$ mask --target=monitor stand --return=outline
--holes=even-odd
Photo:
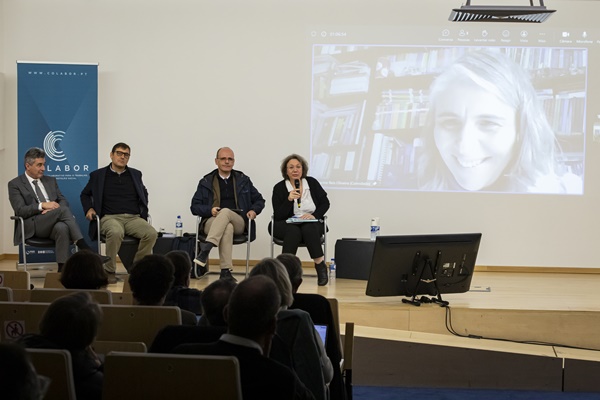
[[[419,277],[415,286],[414,290],[414,294],[411,299],[402,299],[402,303],[411,305],[415,306],[419,306],[424,303],[434,303],[439,305],[442,307],[447,307],[449,304],[449,302],[443,300],[439,289],[436,277],[437,268],[434,265],[431,259],[427,258],[425,264],[419,273]],[[433,283],[435,288],[436,297],[421,296],[420,298],[417,298],[418,290],[420,283]],[[430,271],[432,279],[424,279],[423,276],[426,269]],[[438,253],[438,261],[440,258],[441,253]]]

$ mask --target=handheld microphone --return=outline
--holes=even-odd
[[[300,186],[300,182],[297,178],[294,183],[296,189],[299,193]],[[298,208],[302,207],[301,206],[301,199],[299,198],[298,197],[297,202]]]

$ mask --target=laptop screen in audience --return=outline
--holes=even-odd
[[[319,325],[315,324],[315,328],[317,331],[318,332],[323,344],[327,343],[326,342],[326,339],[328,327],[327,325]]]

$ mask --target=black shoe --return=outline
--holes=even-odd
[[[191,273],[191,277],[194,278],[200,278],[207,274],[208,274],[209,270],[208,267],[208,263],[206,266],[202,266],[195,264],[192,265]]]
[[[108,283],[111,284],[116,284],[118,282],[118,278],[116,277],[115,273],[108,273],[107,271],[108,279]]]
[[[315,264],[315,268],[317,273],[318,282],[318,286],[323,286],[327,285],[328,282],[327,265],[323,260],[320,264]]]
[[[224,268],[226,269],[221,269],[220,274],[220,279],[229,279],[234,281],[237,282],[237,280],[233,277],[231,273],[231,269],[230,269]]]
[[[210,251],[214,246],[211,242],[205,242],[200,244],[200,252],[196,258],[194,259],[194,263],[195,263],[202,267],[205,267],[208,261],[208,258]]]

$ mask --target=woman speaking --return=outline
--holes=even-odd
[[[329,208],[330,204],[327,194],[317,180],[307,176],[308,164],[304,158],[296,154],[291,154],[282,161],[281,172],[284,179],[273,187],[272,202],[274,213],[274,220],[273,235],[283,241],[282,253],[296,254],[298,248],[301,243],[305,244],[310,255],[314,261],[318,279],[318,285],[323,286],[328,283],[327,268],[320,240],[324,232],[324,226],[321,220]],[[293,221],[287,220],[293,217]]]

